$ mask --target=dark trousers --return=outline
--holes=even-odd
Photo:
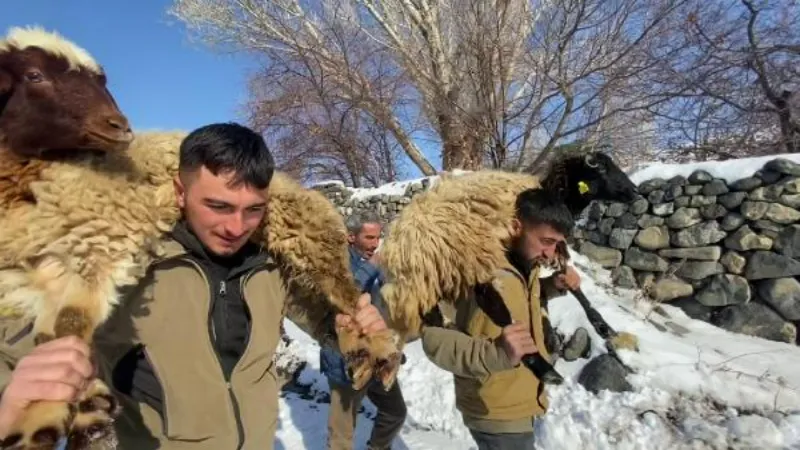
[[[523,433],[509,433],[497,434],[482,432],[474,430],[469,430],[478,447],[478,450],[534,450],[534,436],[533,432]]]
[[[380,383],[372,383],[366,388],[356,392],[349,386],[331,383],[331,401],[328,420],[328,450],[353,450],[353,433],[355,428],[357,414],[364,396],[368,397],[376,407],[377,413],[368,446],[369,449],[390,450],[392,441],[400,431],[404,423],[407,413],[405,402],[399,385],[396,381],[389,391],[385,391]]]

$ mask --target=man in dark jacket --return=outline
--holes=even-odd
[[[320,354],[321,372],[327,376],[331,392],[331,403],[328,422],[328,448],[332,450],[349,450],[353,448],[353,434],[358,410],[365,395],[374,403],[378,411],[367,449],[390,449],[392,441],[401,429],[406,417],[406,407],[399,383],[395,382],[389,392],[385,391],[380,383],[374,381],[358,392],[353,390],[341,354],[335,349],[327,345],[322,347]],[[380,269],[370,261],[375,258],[380,239],[382,226],[379,218],[373,215],[357,214],[348,218],[347,223],[350,245],[350,265],[356,282],[360,284],[363,291],[371,294],[372,303],[385,318],[387,313],[380,294],[380,288],[383,283],[383,276]]]

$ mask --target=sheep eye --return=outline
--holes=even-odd
[[[30,71],[25,74],[25,76],[26,80],[33,83],[39,83],[45,80],[44,79],[44,78],[40,71]]]

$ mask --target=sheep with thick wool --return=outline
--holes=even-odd
[[[0,44],[0,162],[0,310],[32,319],[36,344],[72,334],[90,344],[95,329],[106,320],[119,301],[120,288],[137,284],[151,262],[160,256],[163,238],[181,216],[174,199],[173,182],[178,167],[178,150],[185,132],[141,132],[134,138],[105,85],[105,74],[84,50],[56,34],[34,29],[13,29]],[[320,320],[340,311],[353,314],[360,293],[349,271],[346,232],[342,217],[321,193],[305,188],[278,171],[269,186],[269,206],[264,225],[253,237],[280,262],[293,303],[288,306]],[[107,430],[115,412],[108,388],[97,379],[77,404],[92,403],[91,409],[55,402],[33,402],[14,426],[4,444],[11,448],[42,448],[42,430],[50,438],[85,436],[87,430]],[[395,336],[389,331],[367,337],[337,329],[340,347],[350,363],[357,389],[376,374],[387,387],[394,381],[399,362]]]

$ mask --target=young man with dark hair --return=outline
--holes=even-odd
[[[548,298],[563,295],[565,290],[579,288],[580,278],[571,266],[564,274],[539,279],[539,270],[543,261],[554,256],[558,244],[565,241],[573,229],[574,220],[566,206],[555,200],[543,190],[535,189],[522,192],[516,199],[516,216],[512,223],[512,241],[507,257],[507,264],[498,270],[490,285],[510,311],[514,324],[501,328],[494,324],[478,306],[476,289],[469,297],[456,302],[455,326],[459,332],[433,327],[424,328],[422,334],[423,348],[430,359],[438,366],[454,374],[457,407],[480,450],[509,449],[534,449],[533,423],[535,418],[545,413],[548,405],[542,383],[525,367],[520,365],[522,356],[538,352],[549,361],[543,324],[546,313],[541,304]]]
[[[379,382],[373,381],[359,391],[352,390],[352,382],[347,375],[344,358],[332,345],[322,345],[320,352],[320,369],[330,382],[331,400],[328,419],[328,450],[353,450],[353,435],[358,411],[365,396],[371,400],[378,410],[367,446],[367,450],[387,450],[391,448],[391,443],[402,428],[407,412],[402,392],[399,383],[395,382],[389,390],[385,391]],[[383,225],[378,215],[367,213],[356,213],[346,219],[348,234],[351,271],[364,292],[370,292],[372,304],[378,308],[386,319],[387,312],[380,291],[384,279],[379,268],[371,262],[375,256],[380,240]]]
[[[183,216],[173,229],[163,258],[151,265],[145,278],[124,297],[109,319],[97,331],[94,341],[100,374],[122,406],[122,415],[114,422],[120,448],[177,450],[272,449],[278,420],[278,386],[273,361],[284,311],[289,311],[287,317],[322,343],[333,339],[333,323],[314,319],[284,306],[292,300],[284,287],[278,265],[262,247],[249,240],[265,218],[274,162],[261,136],[246,127],[228,123],[204,126],[187,135],[180,148],[179,173],[174,180],[176,200]],[[62,338],[34,348],[18,362],[8,380],[0,404],[0,434],[4,434],[6,429],[30,402],[41,400],[70,401],[84,389],[93,372],[89,349],[75,338]],[[354,319],[367,334],[386,328],[382,318],[364,294],[357,317],[336,316],[339,325]]]

